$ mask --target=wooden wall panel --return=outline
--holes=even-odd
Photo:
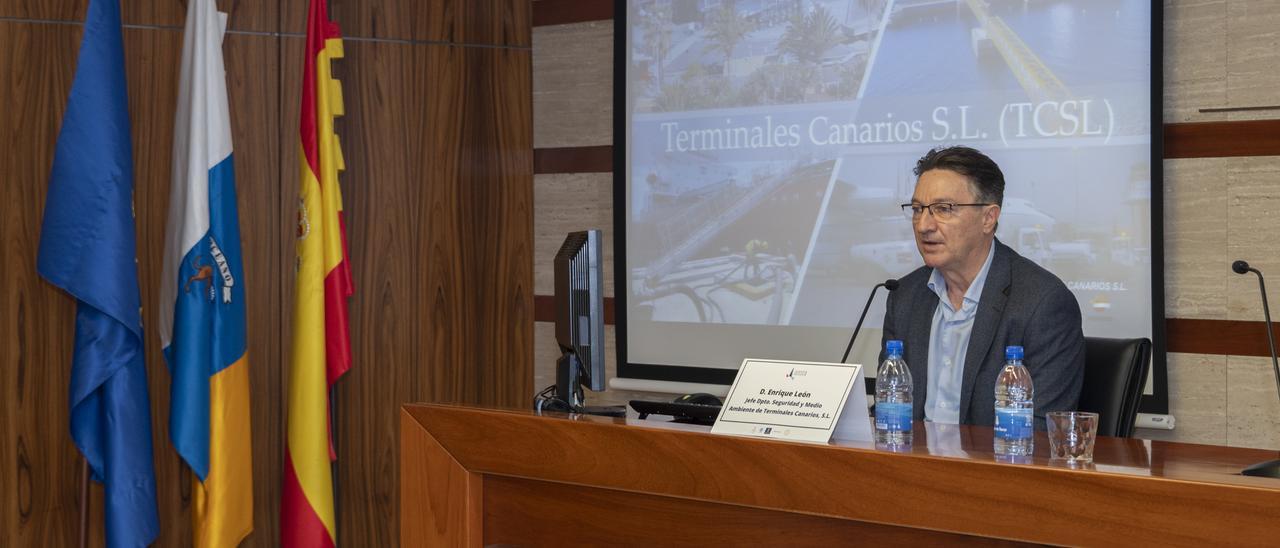
[[[556,310],[555,295],[536,295],[534,298],[534,317],[536,322],[554,322]],[[603,297],[603,304],[604,320],[605,325],[615,325],[615,307],[616,301],[614,297]]]
[[[341,24],[343,35],[350,38],[377,38],[464,44],[515,46],[529,47],[531,41],[531,0],[330,0],[330,15]],[[305,31],[305,7],[300,9],[287,9],[282,16],[284,32],[301,33]],[[291,4],[305,4],[305,0],[290,0]]]
[[[81,30],[78,26],[37,25],[0,21],[0,103],[0,162],[0,407],[0,546],[66,546],[75,541],[80,459],[69,438],[67,399],[75,308],[71,299],[38,276],[35,266],[49,171],[52,164],[55,141],[70,88]]]
[[[539,148],[534,150],[534,169],[536,174],[579,173],[611,173],[613,169],[613,145],[600,145],[598,146]]]
[[[185,22],[188,0],[122,0],[121,5],[124,24],[183,28]],[[215,0],[219,10],[228,14],[228,28],[234,30],[272,32],[277,30],[281,3],[247,0]],[[87,5],[87,0],[73,0],[69,3]]]
[[[348,40],[348,57],[334,64],[346,95],[348,116],[337,121],[349,168],[343,179],[356,289],[351,305],[355,366],[337,389],[338,497],[340,539],[359,545],[393,545],[397,536],[396,461],[396,410],[401,402],[444,399],[482,404],[523,405],[532,389],[532,150],[528,3],[515,0],[414,2],[386,0],[345,3],[333,0],[333,12],[342,26],[382,37],[380,18],[404,5],[412,12],[406,41]],[[0,261],[0,406],[0,468],[0,545],[69,545],[75,542],[80,458],[68,436],[66,398],[74,320],[72,300],[35,276],[35,256],[52,151],[73,74],[86,2],[0,0],[0,18],[32,18],[40,21],[0,20],[0,99],[21,108],[0,109],[0,177]],[[231,105],[248,311],[255,491],[255,531],[245,546],[275,546],[279,537],[279,509],[296,224],[298,113],[302,38],[288,35],[230,34],[224,42]],[[191,477],[167,438],[169,374],[161,356],[155,320],[169,190],[172,131],[185,1],[148,0],[123,4],[126,24],[125,49],[135,156],[137,230],[161,524],[160,547],[190,544]],[[277,4],[220,0],[234,30],[277,32],[283,14],[300,23],[305,16],[305,0]],[[95,486],[91,521],[94,545],[101,545],[102,490]],[[449,40],[480,43],[478,48],[448,45]],[[463,369],[479,355],[484,366]]]
[[[533,296],[532,266],[533,232],[531,53],[521,49],[469,48],[428,48],[428,54],[461,62],[463,73],[448,95],[429,102],[437,112],[428,114],[427,121],[438,119],[453,106],[461,114],[457,128],[434,128],[426,150],[444,152],[437,156],[446,176],[458,189],[458,201],[452,205],[457,217],[453,233],[461,256],[461,285],[449,289],[463,296],[467,320],[463,346],[448,360],[434,366],[458,370],[457,365],[473,360],[479,364],[478,377],[465,383],[470,392],[466,401],[499,406],[527,406],[532,392]]]
[[[1280,120],[1226,121],[1189,123],[1170,123],[1164,125],[1164,155],[1166,159],[1188,158],[1264,156],[1280,155]]]
[[[339,122],[347,168],[342,179],[356,292],[352,300],[353,370],[338,384],[339,542],[357,545],[395,545],[399,529],[386,517],[398,515],[397,406],[410,401],[452,401],[521,406],[532,391],[532,164],[528,50],[347,41],[346,57],[335,71],[343,79],[347,114]],[[463,363],[482,363],[478,368],[458,367]],[[301,46],[289,41],[287,51]]]
[[[294,193],[281,186],[279,175],[282,166],[295,165],[281,157],[280,124],[281,83],[279,61],[280,39],[265,36],[231,35],[225,40],[224,51],[234,144],[234,153],[247,305],[248,344],[251,391],[255,530],[244,546],[277,546],[279,537],[279,504],[283,454],[282,449],[284,400],[280,395],[285,377],[280,359],[285,342],[279,334],[282,318],[290,313],[281,297],[280,271],[292,272],[293,256],[292,240],[296,215],[282,219],[279,212],[281,202],[294,203]]]
[[[857,539],[857,544],[869,546],[1021,546],[1025,543],[944,532],[905,528],[866,522],[677,498],[499,476],[486,476],[472,472],[483,484],[483,520],[485,545],[548,546],[574,545],[595,546],[648,546],[657,539],[668,548],[742,545],[769,546],[825,546],[834,538]]]
[[[1216,320],[1171,318],[1166,321],[1168,352],[1226,355],[1270,357],[1270,350],[1266,334],[1266,323],[1261,321]],[[1273,325],[1273,336],[1280,340],[1280,328]]]
[[[532,3],[533,11],[532,21],[533,26],[546,26],[612,19],[614,15],[614,0],[536,0]]]
[[[152,436],[160,526],[159,545],[171,546],[191,537],[190,503],[191,489],[188,470],[174,449],[168,435],[170,378],[162,356],[157,325],[164,242],[169,195],[173,129],[182,41],[181,33],[127,28],[124,32],[125,56],[134,159],[134,205],[137,241],[138,277],[141,293],[149,391],[152,417]]]
[[[88,0],[0,0],[0,17],[8,18],[53,21],[83,22],[87,10]],[[125,24],[182,28],[184,24],[188,0],[121,0],[122,19]],[[239,0],[217,0],[219,9],[229,14],[229,29],[269,32],[277,31],[280,12],[280,3]]]
[[[6,18],[54,21],[83,21],[88,4],[87,0],[68,0],[64,1],[42,0],[0,0],[0,17]]]

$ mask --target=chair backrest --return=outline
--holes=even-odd
[[[1142,391],[1145,385],[1152,344],[1149,339],[1117,339],[1086,337],[1085,375],[1078,410],[1099,413],[1099,436],[1132,437]]]

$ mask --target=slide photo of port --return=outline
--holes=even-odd
[[[630,37],[629,89],[633,90],[633,113],[681,112],[742,107],[821,103],[856,98],[890,0],[645,0],[629,2],[634,31]]]
[[[716,182],[691,189],[680,188],[657,176],[648,182],[647,203],[632,220],[632,230],[647,235],[630,243],[629,256],[638,266],[631,269],[633,297],[639,310],[652,310],[647,314],[652,320],[756,324],[779,324],[794,298],[799,279],[800,262],[806,254],[814,229],[814,224],[835,170],[835,161],[822,161],[779,173],[755,172],[738,179],[732,171]]]
[[[778,325],[787,323],[801,282],[800,275],[838,167],[837,151],[810,147],[801,133],[814,111],[847,109],[860,90],[869,55],[888,1],[795,2],[741,0],[712,6],[704,2],[637,2],[632,9],[641,29],[632,39],[630,76],[641,91],[633,99],[628,248],[631,317],[636,320]]]

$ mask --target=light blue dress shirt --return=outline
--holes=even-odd
[[[993,243],[983,266],[964,294],[960,309],[955,309],[948,298],[946,281],[938,270],[934,269],[927,285],[939,298],[939,303],[934,312],[930,335],[928,361],[927,395],[925,405],[925,420],[941,423],[959,424],[961,393],[965,358],[980,299],[993,258],[995,248]]]

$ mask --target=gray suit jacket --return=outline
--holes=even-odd
[[[1085,349],[1080,310],[1075,297],[1059,278],[996,240],[995,252],[980,299],[965,359],[960,404],[960,423],[990,426],[994,421],[994,386],[1003,365],[1006,345],[1019,345],[1025,348],[1024,363],[1032,375],[1034,386],[1034,411],[1037,427],[1043,429],[1045,412],[1076,409],[1083,381]],[[914,418],[921,421],[927,399],[928,357],[932,319],[940,300],[927,286],[933,268],[921,267],[900,280],[900,287],[889,294],[884,322],[884,340],[899,339],[904,341],[904,356],[913,377]],[[882,340],[880,362],[885,359]]]

